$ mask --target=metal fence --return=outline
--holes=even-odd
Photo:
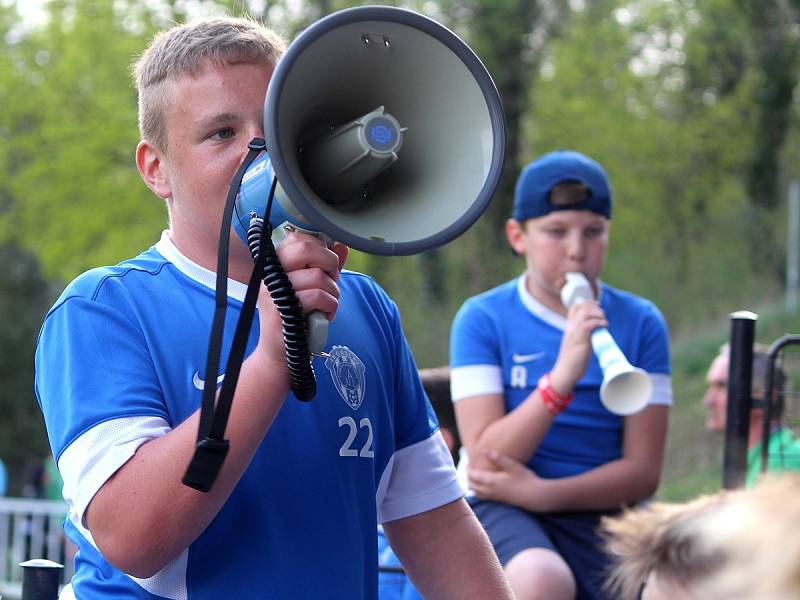
[[[23,573],[20,563],[33,559],[47,559],[65,565],[64,578],[68,582],[72,575],[73,567],[67,541],[63,532],[63,522],[68,509],[65,502],[22,498],[8,498],[0,497],[0,594],[4,600],[15,600],[21,598],[21,592]]]
[[[760,350],[762,357],[766,351],[766,366],[761,373],[754,370],[754,345],[757,315],[746,310],[731,314],[731,330],[729,354],[728,395],[723,463],[723,487],[730,489],[744,486],[748,472],[756,464],[761,473],[774,469],[800,470],[800,435],[800,335],[787,334],[773,341],[766,350]],[[751,419],[754,409],[763,411],[763,427],[760,437],[760,450],[755,457],[748,447],[751,434]],[[778,431],[786,432],[784,439],[790,439],[789,445],[771,443]]]

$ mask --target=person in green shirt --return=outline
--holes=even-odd
[[[772,418],[768,443],[768,462],[767,467],[769,471],[800,471],[800,439],[794,431],[782,424],[783,406],[786,377],[779,365],[774,375],[774,388]],[[706,377],[708,388],[702,400],[707,409],[706,430],[714,432],[725,432],[727,409],[727,394],[729,363],[729,349],[726,343],[711,364]],[[748,438],[748,447],[746,485],[752,486],[760,474],[765,412],[762,407],[756,407],[751,410]],[[765,388],[769,357],[768,349],[761,345],[756,345],[753,352],[752,395],[753,399],[763,399],[766,394]]]
[[[769,471],[800,471],[800,438],[791,429],[784,427],[775,427],[769,436],[768,449],[768,463],[767,467]],[[756,481],[761,472],[762,460],[762,444],[760,441],[748,449],[748,455],[746,484],[751,487]]]

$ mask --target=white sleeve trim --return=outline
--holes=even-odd
[[[115,419],[98,424],[74,440],[59,457],[58,466],[64,481],[63,494],[70,507],[69,519],[86,539],[97,548],[89,530],[85,526],[84,517],[87,506],[95,494],[110,477],[133,456],[140,446],[153,439],[163,436],[171,430],[166,420],[159,417],[136,416]],[[172,600],[188,600],[186,577],[188,550],[184,551],[152,577],[146,579],[130,578],[151,594]],[[75,598],[63,592],[65,599]]]
[[[137,416],[114,419],[100,423],[77,438],[66,448],[59,458],[58,465],[64,483],[63,494],[74,516],[73,522],[83,525],[85,511],[90,501],[103,484],[124,464],[133,456],[139,447],[148,441],[165,435],[171,428],[163,418],[148,416]]]
[[[428,511],[463,497],[463,491],[458,481],[452,458],[440,432],[436,431],[431,437],[395,452],[388,464],[381,478],[376,499],[378,522],[383,523]]]
[[[481,364],[483,365],[469,365],[452,368],[450,372],[451,382],[451,397],[453,402],[472,396],[494,394],[503,394],[504,390],[502,370],[499,365]]]
[[[673,402],[673,398],[671,382],[671,376],[668,374],[654,373],[649,373],[652,383],[652,394],[648,405],[672,406]]]
[[[172,600],[188,600],[188,587],[186,581],[186,576],[188,561],[188,549],[186,549],[160,571],[148,579],[130,578],[151,594]]]

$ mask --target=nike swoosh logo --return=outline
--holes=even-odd
[[[193,376],[192,380],[194,385],[197,389],[202,391],[205,385],[205,381],[199,377],[199,371],[196,371]],[[223,372],[217,379],[217,385],[220,385],[224,379],[225,375]]]
[[[545,356],[545,351],[535,353],[531,354],[521,354],[513,353],[512,358],[513,362],[518,363],[523,363],[528,362],[542,358]]]

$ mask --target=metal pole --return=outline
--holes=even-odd
[[[747,311],[739,311],[731,314],[731,330],[728,381],[728,394],[723,463],[723,488],[730,489],[744,487],[747,468],[747,447],[750,423],[753,346],[757,314]]]
[[[59,592],[59,582],[63,568],[61,564],[45,559],[32,559],[19,564],[23,569],[22,600],[57,600]]]
[[[797,309],[799,272],[798,265],[798,252],[800,252],[800,182],[792,181],[789,186],[788,204],[787,253],[786,298],[786,308],[789,313],[795,313]]]

